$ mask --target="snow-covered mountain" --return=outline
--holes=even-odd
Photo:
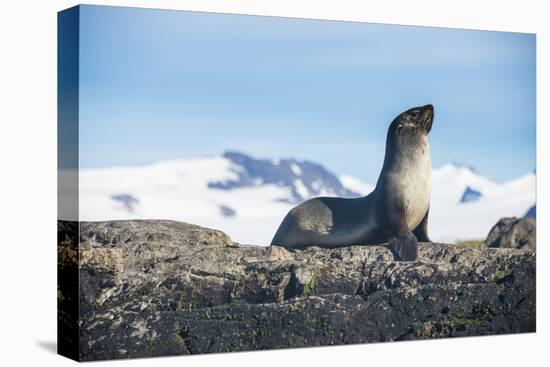
[[[459,240],[484,239],[492,227],[501,217],[510,216],[523,217],[534,204],[536,199],[536,177],[534,173],[528,173],[518,178],[502,183],[495,182],[481,175],[470,167],[452,163],[435,169],[432,173],[432,191],[429,226],[432,239],[445,242],[453,242]]]
[[[337,176],[321,165],[311,162],[291,159],[271,160],[254,158],[240,152],[227,152],[220,156],[164,161],[140,167],[119,167],[95,169],[84,169],[80,171],[80,219],[85,221],[146,218],[151,219],[171,219],[184,221],[223,230],[235,240],[243,243],[268,244],[285,214],[298,203],[312,197],[323,196],[356,197],[370,193],[375,186],[350,175]],[[504,216],[522,216],[535,204],[535,174],[529,174],[505,183],[497,183],[478,174],[470,168],[453,163],[433,170],[432,177],[432,203],[430,211],[430,232],[433,240],[446,241],[484,238],[497,220]]]

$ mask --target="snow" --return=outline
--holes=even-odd
[[[498,183],[480,175],[466,167],[449,164],[434,170],[432,174],[432,192],[429,225],[429,231],[433,240],[445,242],[474,239],[484,239],[494,224],[502,217],[511,216],[522,217],[535,202],[536,190],[535,192],[536,176],[532,173],[504,183]],[[468,186],[481,193],[481,197],[474,202],[460,203],[460,199]]]
[[[490,195],[500,188],[498,184],[488,179],[473,172],[470,168],[453,164],[449,164],[443,166],[438,169],[433,170],[432,175],[432,202],[449,206],[459,203],[467,187],[469,187],[485,195]]]
[[[260,180],[250,186],[228,190],[209,188],[207,183],[237,179],[244,168],[223,157],[204,157],[200,158],[165,161],[139,167],[118,167],[81,170],[79,176],[80,187],[79,218],[84,221],[97,221],[120,219],[169,219],[183,221],[222,230],[238,242],[253,244],[268,245],[285,215],[295,205],[289,204],[293,196],[291,189],[273,184],[263,184]],[[472,239],[484,239],[493,225],[503,216],[523,216],[535,202],[536,174],[530,173],[507,182],[499,183],[484,177],[465,167],[449,164],[433,170],[429,231],[432,240],[448,242]],[[349,175],[344,175],[339,178],[344,187],[365,196],[372,191],[375,186]],[[60,177],[71,177],[60,181],[60,198],[71,197],[75,189],[70,183],[75,181],[75,172],[60,172]],[[481,197],[473,202],[459,203],[467,186],[481,193]],[[309,198],[309,190],[299,178],[293,183],[297,192],[305,199]],[[134,197],[131,211],[112,197]],[[60,219],[74,219],[75,213],[61,205]],[[334,196],[333,192],[315,181],[320,196]],[[236,211],[236,216],[224,216],[220,209],[223,205]]]
[[[320,190],[321,186],[321,184],[317,181],[313,181],[311,184],[312,188],[316,191]]]
[[[363,196],[368,195],[374,188],[374,186],[360,179],[353,176],[347,175],[343,175],[338,178],[344,187]]]
[[[296,163],[292,163],[290,167],[293,173],[298,176],[302,175],[302,171],[301,169]]]
[[[302,198],[308,198],[309,196],[309,191],[306,186],[305,186],[301,180],[294,180],[293,182],[297,192]]]
[[[510,181],[502,183],[498,183],[477,174],[468,168],[449,164],[433,171],[432,176],[432,190],[429,223],[429,233],[433,240],[444,242],[475,239],[485,239],[491,228],[502,217],[523,216],[536,201],[536,176],[531,173]],[[460,200],[467,186],[481,193],[481,197],[474,202],[460,203]]]
[[[292,205],[281,201],[291,196],[290,190],[273,185],[265,185],[226,190],[208,188],[208,182],[223,181],[237,178],[236,172],[242,169],[223,157],[211,157],[205,158],[167,161],[141,167],[125,167],[94,169],[84,169],[80,171],[80,220],[91,221],[126,219],[172,219],[220,229],[232,235],[233,239],[243,242],[268,244],[282,217],[291,209]],[[124,209],[120,202],[112,199],[112,195],[129,195],[140,201],[133,206],[133,212]],[[222,216],[220,206],[232,207],[237,212],[237,216],[231,217]]]

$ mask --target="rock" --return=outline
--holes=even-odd
[[[233,242],[222,232],[174,221],[116,221],[80,224],[80,304],[79,324],[80,346],[77,357],[82,360],[111,359],[282,348],[528,332],[535,332],[535,254],[531,251],[492,248],[472,249],[442,244],[420,244],[418,262],[395,262],[387,246],[355,246],[333,249],[315,247],[299,250],[242,245]],[[59,259],[73,265],[76,236],[62,232],[73,228],[62,221],[59,226],[60,236]],[[75,289],[61,286],[58,296],[66,300],[63,289]],[[65,318],[68,325],[76,324]]]
[[[472,187],[467,186],[460,200],[460,203],[465,203],[478,201],[482,196],[481,192],[471,188]]]
[[[523,218],[502,218],[491,230],[485,242],[486,246],[494,248],[511,248],[536,250],[536,222],[535,218],[529,217]]]

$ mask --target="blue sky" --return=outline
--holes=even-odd
[[[144,164],[158,160],[219,154],[228,149],[241,151],[260,157],[292,157],[319,162],[338,174],[348,173],[374,183],[381,168],[387,127],[396,115],[408,108],[429,103],[435,106],[436,117],[430,139],[434,168],[453,161],[475,166],[481,174],[503,181],[535,169],[535,35],[527,34],[388,25],[129,8],[82,6],[80,23],[80,166],[84,168]]]

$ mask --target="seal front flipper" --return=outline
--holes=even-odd
[[[428,235],[428,218],[429,210],[428,210],[425,215],[421,222],[417,227],[417,228],[413,230],[413,234],[415,235],[419,243],[420,242],[432,242]]]
[[[395,237],[391,238],[389,242],[389,247],[397,261],[413,261],[417,259],[418,255],[418,243],[417,239],[412,232],[408,231],[407,232],[403,232]]]

